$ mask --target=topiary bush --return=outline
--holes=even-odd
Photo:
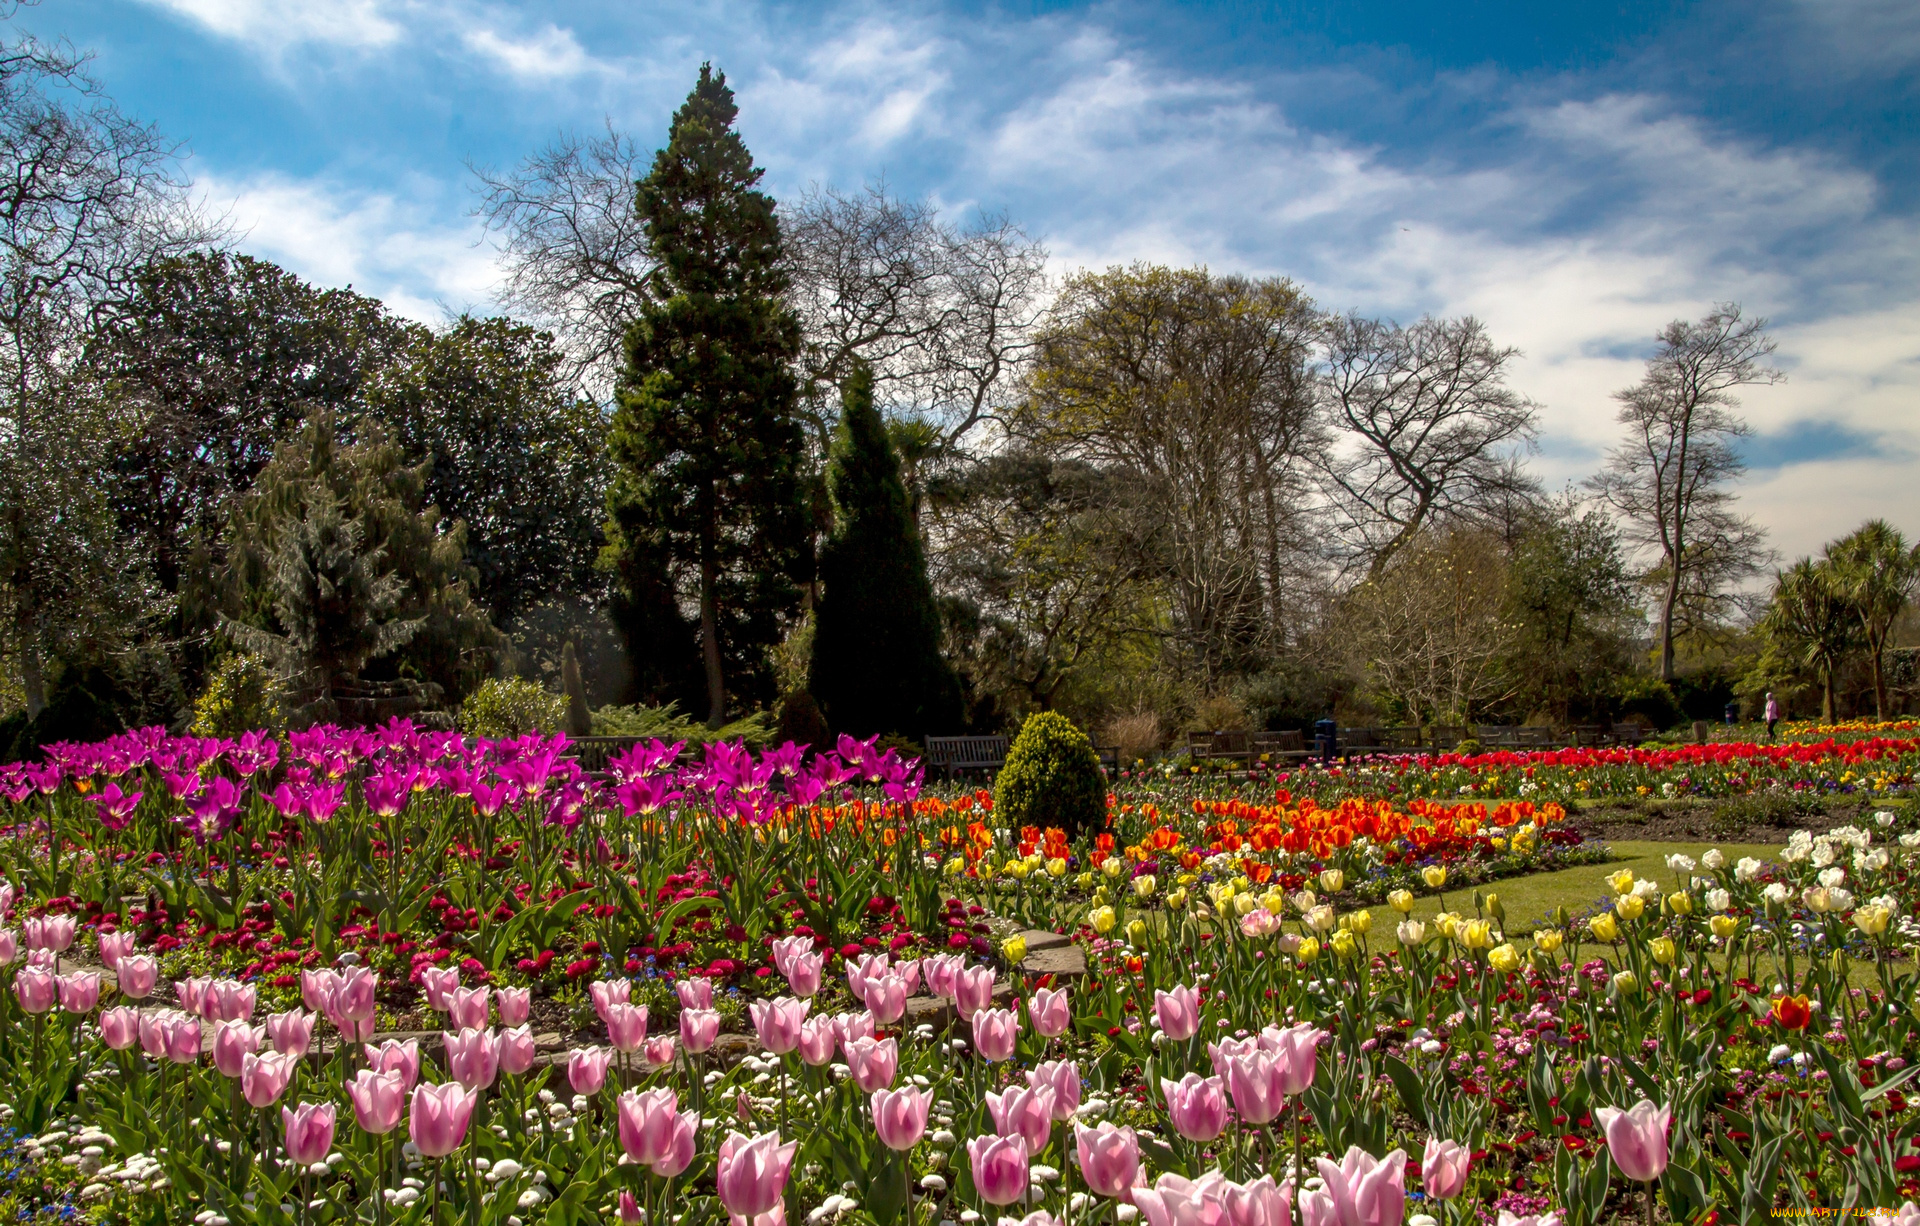
[[[283,700],[286,696],[283,685],[265,659],[246,653],[234,653],[223,657],[211,672],[204,692],[196,699],[191,732],[200,737],[236,737],[249,730],[262,729],[278,732],[286,728]]]
[[[996,822],[1017,830],[1023,826],[1060,827],[1071,835],[1104,828],[1107,814],[1106,781],[1089,736],[1057,712],[1038,712],[1029,716],[1009,750],[1007,759],[995,782],[994,809]]]
[[[489,737],[516,737],[532,732],[552,733],[564,727],[567,703],[563,696],[549,692],[535,682],[517,677],[487,679],[462,703],[459,722],[462,730],[469,735]]]

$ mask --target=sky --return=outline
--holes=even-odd
[[[1535,471],[1555,490],[1594,471],[1620,436],[1611,393],[1635,381],[1662,325],[1730,301],[1771,320],[1786,383],[1747,391],[1741,410],[1753,429],[1740,503],[1791,559],[1878,515],[1920,537],[1920,5],[1908,0],[1581,1],[1303,0],[1277,4],[1011,3],[481,2],[477,0],[41,0],[13,24],[93,50],[95,73],[122,107],[182,142],[198,192],[239,230],[238,246],[325,285],[351,285],[429,323],[460,311],[493,311],[495,257],[475,217],[474,166],[507,168],[559,133],[613,126],[656,148],[704,60],[723,70],[739,95],[739,126],[776,196],[884,179],[896,194],[932,198],[949,217],[1004,212],[1047,243],[1057,273],[1144,260],[1295,279],[1323,306],[1410,321],[1425,313],[1480,316],[1499,342],[1521,348],[1512,383],[1544,407]]]

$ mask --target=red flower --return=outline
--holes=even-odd
[[[1794,996],[1783,995],[1773,1000],[1771,1011],[1773,1019],[1785,1029],[1796,1031],[1804,1029],[1809,1023],[1811,1016],[1810,1000],[1806,995]]]

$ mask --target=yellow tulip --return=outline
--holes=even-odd
[[[1296,949],[1296,956],[1301,963],[1311,962],[1318,954],[1320,947],[1319,941],[1311,936],[1301,940]]]
[[[1444,887],[1447,876],[1447,869],[1441,865],[1426,866],[1422,871],[1422,878],[1429,889],[1438,890]]]
[[[1126,870],[1125,861],[1117,857],[1110,856],[1102,864],[1100,870],[1108,879],[1118,879]]]
[[[1887,906],[1875,904],[1868,904],[1857,907],[1852,916],[1852,923],[1867,936],[1879,936],[1887,930],[1892,912]]]
[[[1562,933],[1557,929],[1544,929],[1535,933],[1534,938],[1535,946],[1544,953],[1549,954],[1555,953],[1561,948],[1564,938]]]
[[[1046,861],[1046,869],[1049,875],[1055,878],[1064,877],[1068,866],[1065,858],[1056,857]]]
[[[1256,899],[1249,894],[1242,893],[1235,896],[1232,901],[1235,914],[1239,916],[1244,916],[1256,909],[1259,905]]]
[[[1517,969],[1521,963],[1519,951],[1510,943],[1505,943],[1489,951],[1489,963],[1497,970],[1503,973],[1508,973]]]
[[[1184,888],[1179,888],[1169,892],[1166,898],[1166,904],[1170,910],[1183,910],[1188,900],[1188,891]]]
[[[1676,891],[1667,898],[1668,908],[1672,913],[1685,916],[1692,914],[1694,907],[1692,896],[1688,893],[1683,891]]]
[[[1031,868],[1026,860],[1015,860],[1009,862],[1006,867],[1008,873],[1017,879],[1023,880],[1029,875]]]
[[[1598,940],[1608,942],[1615,941],[1620,933],[1613,914],[1604,912],[1591,918],[1588,925],[1593,936]]]
[[[1344,872],[1337,868],[1329,868],[1322,871],[1319,875],[1319,881],[1323,889],[1331,893],[1337,893],[1343,888],[1345,877]]]
[[[1458,925],[1458,940],[1461,945],[1470,950],[1485,948],[1491,944],[1491,925],[1486,921],[1477,919]]]
[[[1404,888],[1390,892],[1387,900],[1390,906],[1403,914],[1409,914],[1414,907],[1415,901],[1413,894]]]
[[[1739,921],[1737,917],[1721,914],[1716,914],[1709,919],[1709,926],[1714,936],[1724,939],[1729,939],[1738,931]]]
[[[1076,876],[1075,881],[1076,885],[1084,889],[1090,889],[1094,883],[1095,875],[1090,871],[1084,871]]]
[[[1002,953],[1008,963],[1016,966],[1024,961],[1027,953],[1027,943],[1023,936],[1016,935],[1006,939],[1001,946]]]
[[[1456,914],[1449,912],[1442,912],[1435,916],[1433,922],[1435,928],[1444,938],[1453,939],[1459,923],[1459,918]]]
[[[1154,875],[1148,874],[1134,878],[1133,887],[1136,897],[1143,899],[1150,898],[1155,892],[1157,885],[1157,881]]]
[[[1352,956],[1357,948],[1355,937],[1349,932],[1343,930],[1333,934],[1330,939],[1330,945],[1334,953],[1338,956],[1344,958]]]
[[[1615,974],[1612,979],[1613,987],[1622,995],[1631,995],[1637,993],[1639,987],[1637,978],[1631,970],[1624,970]]]
[[[1114,909],[1110,906],[1098,906],[1089,914],[1089,922],[1097,933],[1104,935],[1112,931],[1118,921]]]
[[[1362,910],[1348,917],[1350,930],[1357,934],[1366,935],[1370,930],[1372,921],[1370,911]]]
[[[1671,965],[1675,960],[1677,953],[1674,941],[1670,938],[1664,936],[1653,939],[1649,944],[1649,952],[1656,962],[1662,965]]]
[[[945,871],[948,876],[958,876],[964,873],[966,869],[966,864],[964,858],[956,857],[949,860],[945,866]]]
[[[1617,895],[1627,895],[1633,891],[1635,876],[1630,870],[1623,869],[1608,878],[1609,885]]]
[[[1644,913],[1645,901],[1642,897],[1632,894],[1625,894],[1618,897],[1615,902],[1615,912],[1623,919],[1631,921],[1639,918]]]
[[[1286,906],[1286,899],[1284,893],[1276,888],[1268,891],[1260,900],[1262,906],[1271,914],[1278,916],[1284,913]]]
[[[1130,944],[1137,947],[1144,944],[1149,932],[1148,926],[1143,920],[1136,918],[1128,923],[1126,930],[1126,935]]]

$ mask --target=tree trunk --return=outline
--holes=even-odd
[[[1823,678],[1822,711],[1822,722],[1830,725],[1834,722],[1836,701],[1835,686],[1835,672],[1832,668],[1824,671]]]
[[[1874,687],[1876,720],[1886,720],[1886,690],[1884,674],[1884,655],[1885,635],[1875,638],[1871,646],[1872,666]]]
[[[1671,682],[1675,675],[1674,661],[1675,657],[1673,621],[1680,588],[1680,551],[1677,547],[1669,558],[1669,578],[1662,605],[1661,622],[1661,654],[1660,677],[1664,682]]]
[[[726,698],[718,633],[716,536],[715,513],[710,489],[705,497],[706,507],[703,515],[700,562],[701,568],[700,626],[709,702],[706,726],[710,731],[719,729],[725,722]]]
[[[30,719],[36,718],[46,707],[45,679],[38,643],[29,637],[23,645],[21,657],[22,681],[26,705],[26,713]]]

